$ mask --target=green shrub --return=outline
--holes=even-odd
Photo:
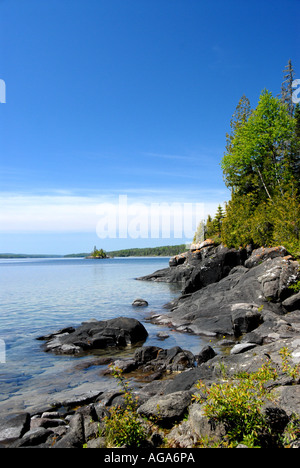
[[[268,361],[255,373],[250,374],[246,373],[241,374],[234,379],[220,384],[213,384],[210,388],[200,380],[196,387],[201,391],[201,395],[194,395],[194,399],[200,403],[204,403],[204,412],[208,419],[223,422],[225,425],[229,442],[234,446],[240,443],[244,443],[253,447],[259,445],[261,435],[265,427],[265,421],[261,410],[265,400],[268,396],[263,384],[267,381],[277,377],[276,369],[272,367]]]
[[[282,442],[279,434],[273,434],[266,421],[262,408],[266,401],[273,399],[267,389],[266,382],[277,379],[277,370],[271,363],[271,361],[266,361],[257,372],[251,373],[241,373],[235,377],[219,384],[215,383],[209,387],[201,381],[198,382],[197,387],[201,393],[193,396],[194,400],[202,404],[204,412],[207,418],[213,421],[224,423],[226,428],[228,441],[231,446],[235,446],[240,443],[242,443],[250,447],[261,446],[267,435],[272,442],[276,441],[276,443],[280,446]],[[292,365],[290,362],[290,353],[288,349],[284,347],[279,352],[282,362],[281,371],[297,381],[300,373],[300,365]]]
[[[110,415],[105,418],[105,429],[106,443],[108,447],[120,447],[124,446],[129,447],[140,447],[144,445],[146,440],[146,432],[142,424],[142,422],[137,412],[137,400],[133,395],[128,383],[124,378],[120,369],[114,366],[113,370],[113,374],[124,392],[124,406],[112,407],[110,410]]]

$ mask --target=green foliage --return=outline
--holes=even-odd
[[[114,366],[113,371],[113,375],[118,381],[118,383],[124,393],[124,406],[114,407],[110,409],[110,416],[105,418],[105,428],[106,442],[108,447],[121,447],[125,445],[127,447],[140,447],[144,445],[146,440],[146,433],[141,420],[137,412],[137,400],[133,395],[129,387],[129,383],[125,380],[122,374],[122,370]]]
[[[274,369],[268,361],[255,373],[251,374],[246,373],[239,375],[234,381],[230,380],[220,384],[214,384],[210,387],[201,381],[197,384],[197,388],[201,391],[201,395],[194,395],[194,399],[203,405],[205,415],[210,419],[224,423],[227,431],[229,442],[234,446],[240,443],[245,443],[254,446],[259,445],[261,436],[266,426],[264,417],[262,413],[262,407],[266,400],[269,396],[264,386],[265,382],[272,379],[276,379],[277,375],[276,369]]]
[[[224,244],[236,248],[243,247],[251,243],[257,246],[274,246],[281,245],[285,246],[288,251],[296,257],[300,257],[300,209],[299,198],[297,193],[293,186],[288,186],[283,194],[279,193],[274,196],[273,201],[267,200],[257,205],[253,194],[241,195],[233,194],[231,199],[226,208],[226,215],[223,221],[222,226],[221,239]]]
[[[291,354],[287,347],[282,347],[279,353],[281,357],[282,361],[282,371],[291,377],[295,380],[300,376],[300,365],[292,365],[290,364]]]
[[[102,249],[97,249],[95,245],[93,252],[91,253],[91,257],[96,258],[105,258],[107,257],[106,252]]]
[[[241,194],[252,192],[256,193],[258,201],[267,198],[272,199],[272,192],[276,189],[280,188],[293,176],[289,159],[291,146],[295,141],[295,120],[289,115],[285,106],[266,89],[260,97],[258,105],[244,124],[238,127],[229,149],[222,161],[222,168],[224,173],[226,185]]]
[[[283,194],[278,194],[274,199],[274,203],[272,206],[270,211],[273,218],[273,223],[272,244],[275,245],[283,244],[287,249],[290,252],[296,257],[300,257],[300,202],[299,195],[293,184],[289,185]]]
[[[229,443],[233,446],[242,443],[251,447],[259,446],[263,445],[266,435],[275,443],[280,446],[282,443],[278,434],[272,434],[271,428],[268,425],[262,409],[267,400],[273,400],[265,384],[269,381],[277,379],[278,373],[277,368],[268,360],[261,366],[257,372],[251,373],[244,372],[237,375],[232,379],[228,379],[219,384],[215,383],[209,386],[200,380],[196,386],[200,393],[193,396],[194,400],[200,403],[207,418],[211,420],[224,423],[226,430]],[[300,365],[294,366],[290,364],[290,351],[286,348],[282,348],[280,351],[282,362],[281,370],[296,381],[300,373]]]
[[[225,216],[225,214],[221,205],[219,205],[214,219],[212,222],[212,226],[211,227],[213,231],[211,234],[214,235],[218,235],[216,236],[221,237],[221,233],[223,220]]]
[[[252,242],[251,230],[252,226],[251,219],[255,211],[255,197],[250,193],[245,195],[239,195],[233,194],[231,199],[226,206],[226,215],[223,221],[222,228],[221,239],[224,244],[230,247],[234,247],[236,248],[243,247]]]
[[[232,191],[231,199],[226,206],[225,216],[222,220],[220,237],[223,243],[230,247],[245,247],[248,243],[257,246],[269,246],[284,245],[295,257],[300,257],[300,110],[299,106],[292,107],[288,105],[290,94],[284,85],[284,96],[282,102],[266,90],[261,94],[257,108],[250,112],[249,103],[244,96],[239,103],[231,125],[231,135],[227,137],[226,153],[221,163],[226,184]],[[288,70],[292,70],[290,61]]]
[[[289,288],[290,289],[297,293],[298,292],[300,292],[300,280],[294,284],[290,285]]]
[[[282,443],[285,448],[289,448],[291,447],[291,443],[295,441],[300,439],[300,419],[298,415],[292,414],[290,420],[290,421],[285,429],[285,431],[282,439]]]

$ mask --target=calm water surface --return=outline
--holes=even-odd
[[[25,409],[31,410],[46,406],[67,397],[82,394],[89,390],[109,388],[115,384],[110,377],[104,377],[101,372],[101,366],[86,366],[93,356],[77,358],[73,356],[58,356],[43,352],[41,346],[42,342],[35,339],[40,336],[70,325],[76,326],[91,318],[102,320],[123,316],[136,318],[143,323],[149,334],[146,344],[168,348],[177,345],[197,353],[204,344],[199,337],[172,332],[168,329],[150,324],[145,320],[153,310],[162,312],[163,305],[179,295],[180,291],[177,286],[159,283],[135,281],[135,278],[168,266],[168,258],[120,258],[100,260],[76,259],[60,259],[18,259],[0,260],[0,283],[1,287],[0,306],[0,341],[5,343],[6,363],[0,363],[0,413],[10,413]],[[131,307],[133,300],[139,297],[146,299],[150,306],[144,309]],[[166,330],[171,336],[163,342],[156,337],[157,332]],[[135,350],[128,350],[129,355]]]

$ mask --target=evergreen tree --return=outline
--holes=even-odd
[[[211,216],[212,215],[208,215],[206,223],[206,234],[207,238],[212,238],[214,236],[215,232],[213,221],[213,220]]]
[[[235,111],[230,122],[230,127],[231,129],[230,134],[226,133],[226,148],[227,152],[230,152],[234,138],[238,129],[246,123],[251,113],[250,101],[244,94],[239,101]]]
[[[300,141],[300,103],[297,103],[295,107],[294,117],[296,122],[295,127],[296,137],[297,139],[299,143]]]
[[[292,85],[294,80],[295,74],[292,64],[291,60],[289,60],[288,63],[283,71],[283,81],[281,87],[281,102],[285,105],[286,105],[288,112],[290,116],[293,116],[294,112],[294,104],[292,98],[293,91],[293,87]]]
[[[300,105],[298,102],[295,107],[294,115],[295,123],[295,144],[293,150],[293,157],[292,159],[293,169],[295,184],[297,188],[299,193],[300,193]]]
[[[223,220],[225,216],[225,214],[223,208],[219,205],[214,219],[213,222],[214,229],[216,234],[221,237],[221,233]]]

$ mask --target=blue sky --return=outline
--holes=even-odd
[[[223,182],[220,162],[223,156],[230,119],[241,96],[245,94],[255,108],[262,89],[267,88],[275,95],[280,93],[282,71],[290,58],[300,79],[299,28],[299,0],[219,0],[213,1],[189,0],[0,0],[0,78],[6,82],[6,104],[0,104],[0,252],[53,253],[61,254],[88,251],[96,245],[107,250],[139,246],[175,244],[189,239],[183,238],[99,238],[96,231],[99,220],[99,208],[103,203],[118,204],[119,196],[127,196],[128,204],[139,203],[147,208],[152,203],[202,203],[205,216],[231,197]]]

